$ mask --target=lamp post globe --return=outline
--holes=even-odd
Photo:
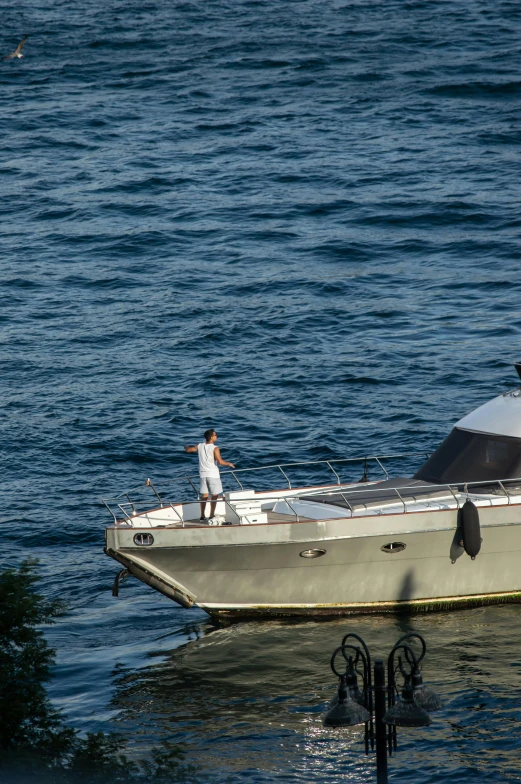
[[[341,683],[343,683],[352,699],[360,705],[365,706],[365,698],[363,693],[358,686],[358,680],[356,670],[353,662],[353,658],[349,657],[345,675],[341,676]],[[340,688],[330,701],[330,708],[334,707],[339,700]]]
[[[332,699],[330,709],[323,715],[323,723],[327,726],[352,726],[368,722],[371,718],[370,714],[365,707],[354,700],[346,686],[346,676],[341,676],[338,694]]]
[[[411,684],[406,684],[401,695],[393,706],[388,709],[383,718],[385,724],[404,727],[417,727],[428,726],[433,722],[427,711],[415,702],[413,695],[413,689]]]
[[[441,709],[442,703],[439,697],[423,683],[422,677],[420,672],[412,673],[412,678],[413,698],[415,703],[427,711],[435,711]]]

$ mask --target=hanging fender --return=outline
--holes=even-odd
[[[462,533],[462,545],[466,553],[474,560],[480,551],[482,539],[480,533],[479,511],[473,502],[468,499],[458,513],[459,521],[459,527]]]

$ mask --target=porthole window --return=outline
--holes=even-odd
[[[322,549],[311,549],[300,552],[300,557],[311,559],[320,557],[326,554],[326,550]]]
[[[392,542],[385,545],[380,548],[382,552],[391,554],[401,552],[406,549],[406,545],[402,542]]]
[[[139,533],[134,535],[134,543],[139,546],[149,546],[154,543],[154,539],[152,535],[148,533]]]

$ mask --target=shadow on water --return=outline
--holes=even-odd
[[[402,585],[398,594],[398,601],[407,601],[413,598],[415,588],[413,572],[411,568],[404,576],[403,580]]]
[[[289,780],[311,782],[345,780],[368,782],[374,779],[373,758],[363,755],[362,727],[333,730],[322,726],[321,714],[336,688],[329,666],[330,655],[347,631],[353,631],[365,638],[373,657],[386,657],[398,637],[411,630],[421,633],[428,643],[423,677],[443,698],[445,708],[434,716],[434,723],[430,729],[399,732],[399,753],[390,764],[400,781],[419,781],[417,771],[422,770],[421,781],[440,781],[444,775],[457,776],[459,781],[489,780],[493,768],[501,781],[521,781],[517,738],[521,729],[521,686],[519,679],[521,640],[520,608],[510,606],[417,616],[380,616],[299,623],[246,623],[216,630],[172,652],[161,662],[143,670],[118,675],[113,707],[119,710],[118,730],[131,732],[139,744],[148,744],[159,737],[184,744],[193,763],[203,768],[208,781],[232,781],[255,770],[255,781],[288,780],[288,765],[293,772]],[[493,765],[490,760],[491,743],[495,750]]]

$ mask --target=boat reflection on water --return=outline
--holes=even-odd
[[[415,630],[426,638],[428,649],[425,671],[429,683],[445,703],[429,729],[400,734],[401,754],[392,759],[390,771],[402,782],[416,782],[419,770],[424,782],[484,780],[521,781],[518,740],[521,724],[521,686],[519,679],[521,640],[520,608],[511,605],[424,616],[396,617],[385,616],[298,623],[277,622],[249,623],[211,631],[210,625],[200,624],[208,633],[170,653],[158,663],[137,672],[119,673],[112,707],[119,710],[118,731],[131,735],[139,746],[153,745],[162,739],[181,744],[187,752],[187,760],[199,768],[202,781],[237,781],[248,774],[253,781],[289,780],[307,782],[374,781],[373,759],[365,757],[361,743],[363,726],[333,730],[322,726],[321,714],[336,688],[329,667],[329,656],[347,630],[361,634],[376,655],[385,655],[400,634]]]

